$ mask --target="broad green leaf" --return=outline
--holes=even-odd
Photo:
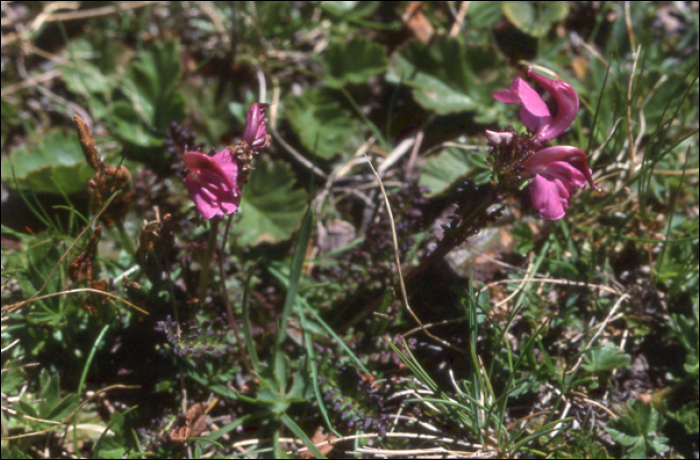
[[[383,47],[371,41],[366,37],[360,36],[353,39],[346,43],[334,41],[330,44],[323,58],[323,63],[327,84],[332,87],[341,87],[348,83],[366,83],[370,76],[384,71],[387,65],[387,61]]]
[[[503,15],[502,10],[502,1],[475,1],[470,4],[466,17],[470,25],[482,29],[490,27],[501,19]]]
[[[421,172],[420,184],[429,188],[430,190],[429,196],[433,196],[443,192],[447,189],[457,180],[462,177],[468,176],[475,180],[478,185],[488,181],[491,174],[483,154],[472,150],[468,150],[456,147],[449,147],[438,155],[430,157],[422,167]]]
[[[243,217],[233,230],[239,233],[238,243],[245,245],[254,245],[264,242],[275,243],[286,239],[293,233],[299,223],[306,205],[306,194],[301,189],[293,190],[294,182],[294,176],[290,168],[287,164],[280,162],[267,163],[259,160],[254,164],[255,168],[250,175],[250,181],[244,190],[242,201],[239,211]]]
[[[435,40],[427,44],[414,40],[396,54],[390,65],[387,79],[393,83],[403,83],[412,87],[415,100],[425,108],[443,114],[467,111],[477,111],[476,122],[492,122],[496,117],[492,95],[494,91],[506,86],[501,83],[498,76],[502,70],[503,66],[498,54],[494,49],[487,47],[476,47],[466,48],[459,40],[439,35]]]
[[[630,361],[630,356],[623,352],[616,346],[609,342],[604,344],[601,348],[594,349],[589,351],[585,354],[585,364],[583,364],[584,369],[590,372],[596,372],[609,371],[614,369],[628,366]]]
[[[30,190],[36,193],[51,193],[58,194],[62,191],[67,194],[77,193],[86,190],[86,181],[93,176],[94,172],[85,160],[76,134],[58,130],[54,130],[38,140],[34,145],[26,144],[12,152],[9,156],[2,161],[1,173],[2,179],[11,187],[15,188],[15,183],[12,177],[13,170],[20,188]]]
[[[510,1],[505,1],[503,4],[503,12],[510,22],[523,32],[534,37],[544,37],[554,23],[563,19],[568,15],[569,9],[568,5],[564,2],[560,1],[540,2]]]
[[[314,90],[307,91],[299,97],[289,97],[287,104],[287,115],[292,127],[302,143],[308,150],[325,159],[329,159],[343,152],[354,152],[363,142],[363,133],[367,131],[362,128],[361,124],[336,101],[328,90]]]

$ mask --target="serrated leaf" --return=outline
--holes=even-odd
[[[503,4],[503,12],[510,22],[523,32],[534,37],[541,37],[545,36],[555,22],[560,21],[568,15],[569,9],[568,5],[564,2],[560,1],[540,2],[506,1]]]
[[[421,170],[420,184],[429,188],[430,192],[427,196],[434,196],[446,190],[458,179],[467,175],[473,178],[477,184],[484,183],[488,181],[491,174],[488,168],[488,165],[482,155],[473,151],[450,146],[438,155],[432,156],[425,162]]]
[[[341,87],[348,83],[365,83],[370,76],[384,71],[388,62],[385,53],[384,48],[365,37],[361,36],[353,39],[346,43],[335,41],[331,43],[323,57],[323,63],[327,84],[332,87]]]
[[[116,71],[116,62],[115,57],[121,50],[120,42],[94,35],[90,40],[83,38],[79,38],[72,41],[67,46],[60,64],[62,71],[61,77],[69,90],[79,94],[93,95],[98,94],[106,94],[111,91],[114,85],[113,76]]]
[[[109,121],[116,137],[131,145],[130,154],[142,160],[150,159],[144,156],[154,153],[151,148],[161,146],[170,123],[182,121],[186,115],[186,104],[183,96],[175,91],[181,77],[181,65],[179,55],[179,45],[174,39],[163,42],[159,42],[140,54],[138,60],[132,63],[126,72],[118,94],[122,98],[113,104]]]
[[[234,230],[240,234],[238,243],[254,245],[264,242],[274,243],[287,239],[294,231],[298,225],[306,205],[306,194],[301,189],[293,190],[294,182],[294,176],[289,166],[281,162],[268,163],[263,161],[254,162],[255,169],[250,173],[250,181],[244,190],[241,205],[239,209],[242,217]]]
[[[585,354],[583,368],[590,372],[598,372],[609,371],[614,369],[628,366],[630,361],[630,356],[621,351],[618,347],[609,342],[604,344],[601,348],[590,350]]]
[[[502,88],[497,77],[502,66],[499,56],[491,47],[475,47],[465,48],[460,41],[444,36],[439,36],[428,44],[417,41],[413,41],[395,55],[391,63],[387,77],[390,82],[407,84],[413,88],[414,97],[420,105],[439,114],[445,114],[466,111],[477,111],[476,121],[483,122],[493,121],[497,114],[493,106],[492,92]]]
[[[308,150],[325,159],[329,159],[343,152],[352,152],[360,146],[365,132],[358,120],[352,117],[332,96],[328,90],[309,90],[298,97],[290,97],[287,103],[288,118],[292,127],[302,143]]]
[[[62,191],[67,194],[77,193],[86,190],[86,181],[93,176],[94,172],[86,162],[75,134],[59,130],[54,130],[38,140],[34,145],[24,145],[11,153],[7,158],[2,161],[1,174],[2,178],[10,187],[15,188],[15,183],[12,177],[13,167],[19,188],[31,190],[35,193],[51,193],[58,194]]]
[[[632,401],[628,401],[628,407],[629,413],[610,421],[605,428],[607,432],[611,435],[612,439],[621,444],[628,447],[627,451],[626,458],[644,458],[646,454],[647,446],[659,452],[663,452],[667,447],[665,444],[665,439],[655,435],[663,423],[657,411],[650,405],[637,400]]]
[[[678,410],[674,412],[670,411],[666,414],[683,425],[687,433],[690,434],[698,431],[700,424],[698,406],[698,402],[686,404]]]
[[[3,366],[3,371],[0,375],[0,382],[3,393],[13,396],[15,394],[15,390],[21,386],[26,380],[22,372],[20,363],[16,360],[12,360]]]

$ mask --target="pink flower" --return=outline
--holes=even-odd
[[[557,137],[565,131],[573,121],[578,111],[579,105],[579,100],[576,92],[571,85],[565,82],[552,80],[536,73],[530,69],[527,73],[528,77],[538,82],[548,92],[553,96],[558,106],[556,117],[552,117],[548,108],[537,92],[519,77],[515,78],[509,89],[496,91],[493,95],[495,99],[507,103],[523,103],[520,112],[521,119],[529,130],[536,133],[536,139],[543,141],[548,141]]]
[[[212,156],[196,151],[186,152],[183,156],[183,162],[188,171],[184,181],[186,187],[198,210],[204,219],[210,219],[215,216],[221,216],[230,214],[236,211],[241,201],[241,190],[237,182],[238,167],[231,148],[227,147]]]
[[[529,156],[523,163],[525,175],[535,176],[530,185],[530,191],[531,201],[535,209],[539,211],[542,218],[553,220],[557,220],[563,217],[569,206],[569,200],[576,187],[582,187],[588,182],[594,189],[598,189],[593,182],[591,171],[588,167],[586,155],[582,150],[571,146],[555,146],[542,149]]]
[[[245,128],[242,139],[254,150],[259,150],[269,145],[270,139],[270,135],[266,134],[265,119],[265,111],[269,104],[261,103],[253,103],[247,112],[246,117]]]

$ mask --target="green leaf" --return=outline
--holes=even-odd
[[[470,7],[467,11],[467,17],[470,25],[482,29],[489,28],[501,19],[503,15],[502,10],[502,2],[498,1],[475,1],[470,3]]]
[[[454,147],[449,147],[438,155],[430,157],[424,164],[421,170],[420,184],[429,188],[430,192],[428,196],[434,196],[445,191],[458,179],[468,175],[474,179],[477,184],[482,184],[489,180],[491,173],[485,160],[484,156],[471,150]]]
[[[17,459],[30,459],[35,458],[23,452],[16,446],[9,447],[3,444],[1,448],[1,458],[6,459],[12,458]]]
[[[58,248],[59,240],[49,240],[44,244],[38,244],[33,247],[28,248],[24,254],[27,257],[26,268],[20,271],[20,275],[18,281],[23,292],[29,296],[34,294],[45,284],[61,256],[61,253]],[[59,298],[49,298],[37,301],[46,306],[53,312],[58,312]],[[60,276],[55,275],[49,282],[47,286],[47,292],[58,292],[60,289]],[[57,326],[62,322],[63,318],[61,315],[52,316],[49,311],[47,314],[48,325]],[[30,318],[36,320],[44,310],[30,313]]]
[[[38,396],[39,402],[30,404],[22,401],[18,406],[22,413],[34,417],[47,420],[62,421],[75,410],[79,402],[78,395],[74,394],[69,394],[64,398],[60,398],[60,377],[56,374],[52,374],[43,369],[39,377],[39,391]]]
[[[680,423],[684,426],[686,433],[690,434],[698,431],[700,427],[698,404],[697,400],[696,402],[686,404],[676,411],[670,411],[665,414]]]
[[[105,35],[93,35],[89,38],[79,38],[69,42],[63,55],[64,59],[60,61],[60,67],[62,71],[61,77],[69,90],[77,94],[92,95],[106,95],[111,92],[115,84],[115,75],[117,68],[116,56],[124,51],[120,41],[110,40]]]
[[[13,168],[17,181],[17,185],[21,188],[30,190],[36,193],[47,193],[60,194],[61,190],[68,195],[86,190],[86,182],[94,173],[85,160],[76,135],[60,130],[54,130],[38,140],[34,145],[26,144],[12,152],[1,164],[1,178],[11,187],[16,187],[12,175]]]
[[[379,2],[375,1],[323,1],[319,3],[323,10],[331,14],[341,18],[358,19],[367,16],[375,11],[379,5]]]
[[[3,371],[0,375],[1,380],[0,381],[3,393],[13,396],[15,395],[15,390],[25,383],[26,379],[23,375],[21,368],[21,363],[13,359],[3,365]]]
[[[115,412],[110,415],[110,419],[107,426],[101,434],[94,447],[92,458],[122,458],[130,445],[130,427],[127,415],[131,412],[135,411],[137,407],[133,407],[124,412]]]
[[[658,452],[665,452],[668,448],[666,443],[668,439],[654,435],[660,429],[663,423],[657,411],[650,405],[637,400],[632,401],[628,401],[628,414],[617,418],[608,423],[605,429],[611,436],[613,440],[628,448],[625,458],[646,458],[647,446]]]
[[[326,458],[314,444],[307,436],[304,432],[287,414],[281,414],[280,420],[301,440],[309,450],[309,452],[313,454],[315,458]]]
[[[327,84],[332,87],[341,87],[348,83],[366,83],[367,79],[372,75],[383,72],[387,65],[384,48],[363,36],[359,36],[346,43],[338,41],[332,41],[323,57],[323,63]]]
[[[180,51],[178,43],[174,40],[155,43],[152,47],[142,52],[139,57],[127,70],[118,95],[121,99],[113,104],[109,121],[116,137],[131,145],[130,154],[142,160],[154,152],[149,148],[161,146],[170,123],[182,121],[186,115],[186,106],[184,97],[176,91],[181,75]]]
[[[534,37],[544,37],[554,23],[560,21],[568,15],[569,8],[566,2],[559,1],[541,2],[505,1],[503,4],[503,12],[510,22],[523,32]]]
[[[244,190],[242,201],[239,211],[242,217],[234,229],[239,234],[238,243],[244,245],[254,245],[264,242],[274,243],[287,239],[295,230],[305,209],[306,203],[306,193],[300,189],[293,190],[294,182],[294,176],[290,168],[286,163],[278,162],[268,163],[259,159],[255,164],[255,168],[250,175],[250,181]]]
[[[395,55],[389,67],[387,78],[392,83],[403,83],[412,87],[415,100],[425,108],[443,114],[467,111],[476,111],[476,121],[483,123],[493,121],[497,117],[491,93],[503,87],[498,76],[504,66],[495,49],[488,47],[471,47],[466,49],[459,40],[443,36],[439,36],[428,44],[417,41],[413,41]]]
[[[293,129],[306,149],[324,159],[329,159],[343,152],[352,153],[362,144],[366,131],[357,119],[353,118],[333,97],[330,91],[321,89],[315,89],[307,91],[299,97],[289,97],[287,104],[288,119]]]
[[[531,227],[525,221],[516,221],[510,231],[511,235],[516,239],[515,252],[524,256],[534,247],[534,233]]]
[[[610,371],[614,369],[628,366],[630,361],[630,356],[623,352],[616,346],[609,342],[601,347],[587,351],[584,358],[585,362],[582,367],[590,372],[597,372]]]

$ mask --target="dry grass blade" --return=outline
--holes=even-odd
[[[410,307],[408,300],[406,288],[401,268],[401,263],[399,253],[398,241],[395,226],[392,210],[383,184],[381,178],[370,161],[368,163],[379,184],[380,190],[384,199],[391,228],[392,236],[392,241],[396,267],[403,302],[407,310],[416,323],[420,326],[422,331],[429,337],[445,346],[458,351],[467,355],[466,351],[436,336],[426,329],[423,324]]]

